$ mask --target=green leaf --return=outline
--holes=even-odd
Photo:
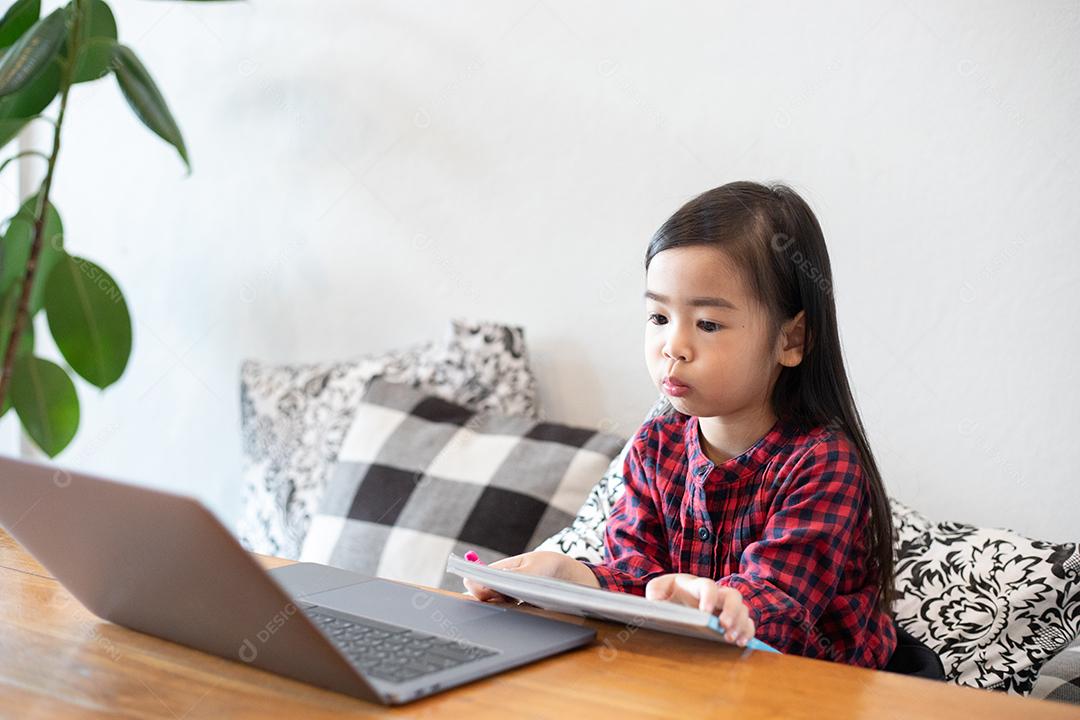
[[[37,194],[27,199],[10,223],[2,241],[2,252],[0,264],[0,293],[5,293],[11,288],[20,286],[25,273],[33,238]],[[45,222],[43,227],[42,248],[38,261],[38,267],[30,297],[29,308],[32,316],[44,305],[46,284],[53,268],[63,255],[63,229],[61,219],[55,207],[50,203],[46,211]]]
[[[0,96],[8,95],[26,86],[39,73],[43,71],[57,55],[66,35],[66,13],[63,8],[59,8],[47,16],[39,20],[8,49],[0,61]]]
[[[23,118],[30,117],[39,113],[49,105],[59,91],[61,70],[61,65],[59,56],[52,60],[46,68],[19,91],[0,97],[0,117],[9,118]]]
[[[54,457],[70,443],[77,431],[79,420],[79,404],[74,384],[66,372],[56,364],[39,357],[30,355],[19,358],[14,365],[11,382],[11,393],[13,404],[24,428],[37,445],[50,457]]]
[[[40,18],[40,0],[16,0],[0,20],[0,48],[5,48],[11,45]]]
[[[9,142],[19,135],[22,129],[29,121],[28,119],[16,119],[14,120],[0,120],[0,147],[4,146]]]
[[[65,254],[52,271],[46,290],[45,307],[50,331],[64,358],[75,372],[92,384],[103,389],[115,382],[123,373],[131,353],[132,333],[130,316],[123,296],[115,281],[102,268],[87,260]]]
[[[59,91],[60,77],[60,61],[58,56],[51,62],[47,68],[32,79],[29,84],[18,91],[0,98],[0,147],[10,142],[29,121],[44,110],[53,100]]]
[[[113,50],[113,69],[120,88],[132,109],[143,123],[160,137],[175,147],[190,173],[190,164],[180,131],[156,85],[146,69],[131,49],[118,43]]]
[[[117,25],[111,9],[103,0],[90,0],[85,6],[85,14],[80,25],[80,33],[78,57],[71,82],[77,83],[95,80],[109,73],[113,50],[117,40]],[[69,53],[66,42],[62,54],[66,59]],[[76,8],[73,4],[68,6],[72,12]]]

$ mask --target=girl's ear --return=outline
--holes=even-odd
[[[805,310],[800,310],[795,316],[783,324],[779,338],[780,350],[779,363],[787,367],[794,367],[800,364],[804,356],[806,341],[806,331]]]

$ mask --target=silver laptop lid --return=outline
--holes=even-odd
[[[291,599],[202,504],[193,498],[132,486],[55,467],[0,457],[0,524],[87,608],[101,618],[132,629],[353,696],[379,701],[379,694],[296,606]]]

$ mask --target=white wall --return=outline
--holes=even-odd
[[[1069,3],[750,3],[496,2],[450,3],[262,0],[220,5],[115,1],[122,39],[135,48],[162,86],[189,143],[195,173],[187,179],[172,150],[138,125],[111,80],[74,91],[55,186],[70,249],[100,261],[120,280],[135,316],[135,352],[124,379],[103,394],[80,384],[83,418],[79,436],[60,462],[197,493],[229,521],[238,514],[240,461],[237,374],[242,357],[306,361],[372,352],[441,334],[451,315],[491,318],[524,325],[547,416],[631,433],[655,396],[641,358],[643,255],[649,235],[683,200],[733,179],[786,179],[805,194],[820,216],[830,248],[843,339],[854,385],[891,492],[934,517],[1013,527],[1045,539],[1076,541],[1080,501],[1077,386],[1080,145],[1074,126],[1080,110],[1080,4]]]

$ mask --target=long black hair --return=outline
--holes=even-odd
[[[821,227],[807,203],[789,186],[739,181],[714,188],[688,201],[661,226],[650,242],[645,255],[645,269],[659,252],[678,247],[703,245],[720,248],[742,273],[752,295],[766,308],[772,330],[769,346],[775,346],[783,323],[805,309],[805,341],[803,359],[798,366],[782,368],[770,397],[776,417],[810,428],[821,426],[842,430],[856,446],[864,476],[868,479],[870,491],[871,575],[879,586],[878,605],[891,617],[894,596],[893,527],[889,501],[848,382],[839,338],[829,259]]]

